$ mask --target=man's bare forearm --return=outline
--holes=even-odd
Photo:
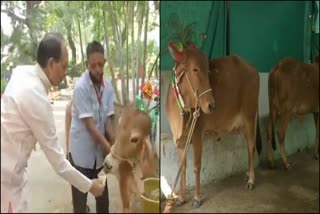
[[[86,127],[96,143],[100,144],[104,146],[107,146],[107,144],[110,144],[105,138],[99,131],[96,127],[94,123],[92,118],[90,117],[83,119],[85,123]]]
[[[113,144],[115,139],[114,126],[113,128],[114,120],[114,115],[110,115],[112,116],[107,117],[106,126],[106,137],[111,144]]]

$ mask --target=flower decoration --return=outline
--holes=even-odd
[[[154,85],[149,81],[145,83],[140,86],[140,90],[143,92],[143,96],[147,99],[150,100],[160,95],[158,85]]]
[[[145,97],[150,100],[151,99],[153,94],[152,90],[152,86],[150,82],[147,82],[143,84],[142,87],[142,91]]]

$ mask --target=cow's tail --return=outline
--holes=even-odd
[[[273,108],[273,104],[272,100],[275,98],[276,98],[274,82],[276,80],[274,79],[275,71],[279,68],[279,64],[276,64],[272,69],[270,73],[269,72],[268,83],[268,89],[269,107],[269,123],[271,123],[271,134],[270,132],[272,139],[272,146],[273,150],[276,150],[276,145],[274,131],[275,121],[272,121],[272,118],[273,112],[275,109]]]
[[[259,124],[259,111],[257,107],[256,123],[256,148],[259,156],[261,154],[262,146],[261,136]]]

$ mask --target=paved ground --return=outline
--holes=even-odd
[[[29,195],[31,212],[40,212],[51,213],[49,212],[61,213],[72,212],[71,189],[70,185],[55,173],[42,152],[37,145],[37,150],[32,152],[28,165],[29,187]],[[64,129],[65,107],[68,101],[55,101],[54,106],[54,112],[56,123],[59,142],[65,150],[65,138]],[[121,213],[122,209],[121,199],[119,193],[118,183],[114,176],[108,175],[108,179],[110,203],[110,207],[109,211],[112,213],[116,212]],[[95,198],[89,193],[88,199],[88,203],[92,212],[95,212]]]
[[[172,212],[179,213],[219,212],[236,213],[258,213],[262,212],[283,213],[302,212],[315,213],[319,213],[319,161],[313,160],[310,151],[303,151],[290,156],[289,160],[293,162],[292,170],[285,171],[279,161],[277,164],[277,169],[273,170],[258,168],[256,170],[256,188],[249,192],[245,190],[244,173],[230,177],[218,183],[206,185],[201,187],[202,199],[202,206],[196,210],[191,208],[193,192],[188,192],[187,197],[187,203],[180,207],[174,207]],[[165,202],[163,202],[161,207],[164,208]]]

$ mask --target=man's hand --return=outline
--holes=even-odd
[[[93,179],[92,181],[92,185],[89,191],[90,192],[96,197],[98,197],[102,195],[104,190],[104,186],[105,187],[102,182],[101,180],[97,179]]]

